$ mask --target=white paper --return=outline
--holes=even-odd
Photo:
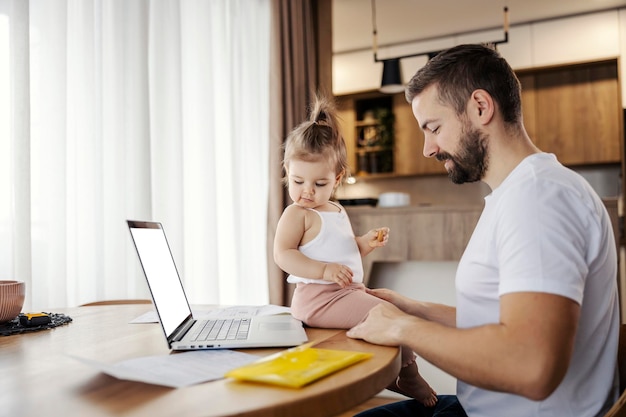
[[[264,305],[260,306],[230,306],[210,309],[208,310],[199,310],[191,309],[195,319],[199,319],[221,317],[242,317],[261,316],[281,314],[290,314],[290,308],[288,307],[273,305]],[[158,323],[158,314],[153,310],[145,313],[130,321],[131,324],[150,323]]]
[[[67,355],[72,358],[100,371],[119,379],[135,381],[164,386],[178,388],[218,379],[223,378],[225,373],[237,367],[251,363],[259,359],[259,356],[231,350],[221,349],[219,350],[208,350],[184,352],[166,355],[143,357],[131,359],[112,364],[103,363],[93,360],[72,355]]]
[[[227,317],[231,318],[236,317],[264,316],[282,314],[290,314],[290,308],[288,307],[273,305],[263,305],[261,306],[232,306],[217,308],[195,312],[195,310],[193,313],[196,318],[204,318]]]

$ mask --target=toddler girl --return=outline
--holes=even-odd
[[[361,236],[355,237],[346,210],[332,199],[334,192],[346,176],[348,168],[346,146],[339,129],[336,113],[331,101],[316,96],[309,120],[300,124],[287,136],[283,165],[286,174],[284,179],[293,203],[285,209],[278,223],[274,245],[274,259],[278,266],[289,274],[288,282],[297,284],[291,304],[291,315],[312,327],[350,329],[361,321],[373,306],[387,302],[366,292],[363,282],[362,257],[388,242],[389,229],[385,227],[374,229]],[[402,367],[398,379],[388,388],[419,400],[426,406],[434,406],[437,400],[436,393],[419,374],[413,351],[402,347]]]

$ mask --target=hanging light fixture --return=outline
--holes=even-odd
[[[383,93],[389,94],[393,94],[401,92],[404,90],[404,86],[402,82],[402,77],[401,73],[400,62],[398,58],[383,60],[383,67],[382,80],[380,90]]]
[[[383,62],[383,69],[381,85],[379,91],[388,94],[394,94],[404,91],[404,87],[402,79],[400,60],[404,58],[426,55],[430,59],[442,51],[439,50],[435,51],[420,52],[413,54],[405,55],[393,58],[381,59],[378,58],[378,45],[376,19],[376,0],[371,0],[372,10],[373,46],[374,62]],[[508,32],[509,28],[508,11],[508,7],[504,7],[504,39],[487,43],[494,46],[508,42]]]

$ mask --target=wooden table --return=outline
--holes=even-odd
[[[307,329],[309,340],[317,342],[316,347],[322,348],[371,352],[374,356],[300,389],[285,388],[223,379],[178,389],[116,379],[87,366],[67,356],[73,354],[107,363],[143,356],[169,354],[168,350],[159,324],[128,324],[129,321],[152,309],[152,305],[115,305],[83,307],[51,311],[68,315],[74,319],[71,323],[49,330],[17,335],[0,337],[0,415],[5,416],[157,416],[333,416],[349,409],[381,391],[395,378],[400,368],[399,349],[374,345],[347,338],[345,331],[329,329]],[[268,355],[281,349],[247,349],[248,353]]]

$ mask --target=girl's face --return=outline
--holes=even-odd
[[[341,174],[337,176],[331,166],[325,160],[315,161],[305,161],[295,159],[289,162],[287,171],[288,179],[288,191],[290,197],[296,205],[307,208],[316,208],[328,202],[341,178]]]

